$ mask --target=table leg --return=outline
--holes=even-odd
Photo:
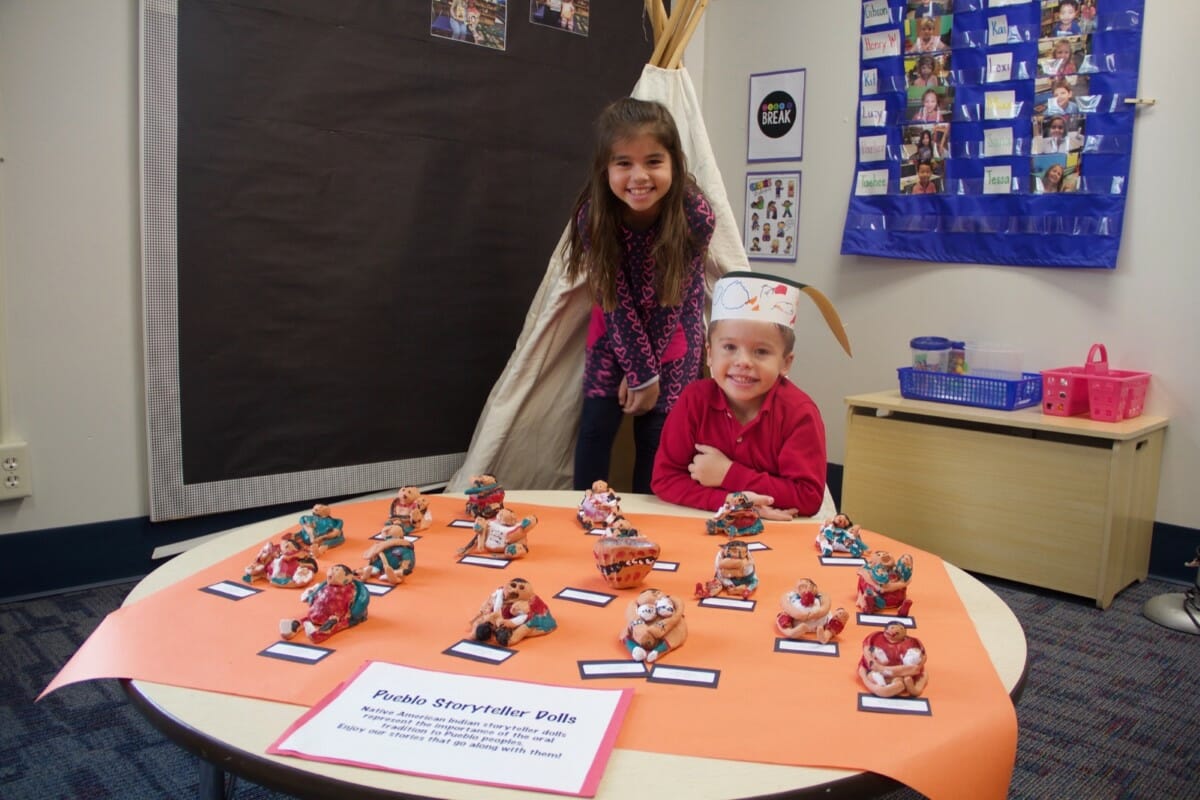
[[[199,787],[198,800],[226,800],[225,788],[226,784],[226,773],[208,761],[198,757]]]

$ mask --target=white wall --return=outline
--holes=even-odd
[[[1195,176],[1200,173],[1194,136],[1200,122],[1194,87],[1179,79],[1178,53],[1188,52],[1192,32],[1200,28],[1200,4],[1147,5],[1139,93],[1158,100],[1154,107],[1139,111],[1123,240],[1116,270],[1079,270],[923,263],[838,255],[854,165],[860,3],[848,0],[712,0],[706,14],[703,106],[708,132],[732,203],[743,203],[745,172],[777,167],[802,170],[798,262],[781,270],[779,262],[755,264],[758,269],[789,274],[828,293],[847,325],[856,356],[847,360],[814,312],[808,316],[793,376],[819,403],[827,424],[829,461],[844,464],[844,396],[897,387],[895,368],[909,362],[908,340],[915,335],[933,334],[1007,342],[1025,350],[1025,369],[1037,370],[1082,363],[1092,342],[1104,342],[1113,368],[1152,371],[1147,413],[1170,416],[1156,520],[1200,528],[1200,501],[1194,477],[1200,473],[1200,326],[1196,307],[1200,292]],[[767,165],[746,163],[746,120],[750,74],[797,67],[807,69],[803,161]]]
[[[5,399],[5,437],[30,443],[34,497],[0,504],[0,533],[142,516],[148,513],[142,376],[137,109],[137,5],[135,0],[0,0],[0,189],[0,340],[4,347],[1,393]]]
[[[848,0],[712,0],[688,63],[703,101],[710,136],[732,201],[742,202],[748,77],[753,72],[806,67],[808,83],[800,222],[801,256],[794,275],[828,292],[848,323],[857,356],[848,361],[813,313],[800,334],[812,345],[800,355],[795,375],[820,403],[828,424],[830,461],[844,460],[844,395],[892,387],[912,335],[934,332],[1008,341],[1025,349],[1027,368],[1043,368],[1081,362],[1093,340],[1106,342],[1113,366],[1153,371],[1149,412],[1171,415],[1157,519],[1200,529],[1200,505],[1192,486],[1200,464],[1200,427],[1195,398],[1200,396],[1200,329],[1193,306],[1200,289],[1193,264],[1200,228],[1191,218],[1197,165],[1195,92],[1168,67],[1169,53],[1188,52],[1188,33],[1200,27],[1200,7],[1187,3],[1147,17],[1141,91],[1160,104],[1140,114],[1121,262],[1115,272],[921,264],[837,255],[853,163],[859,3]],[[6,411],[4,436],[30,442],[35,496],[19,502],[0,503],[0,534],[147,515],[137,177],[137,5],[135,0],[0,0],[0,378],[0,410]]]

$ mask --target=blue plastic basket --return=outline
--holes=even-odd
[[[932,372],[915,370],[911,367],[898,368],[901,395],[905,398],[925,400],[1001,410],[1014,410],[1040,404],[1042,393],[1042,379],[1040,373],[1024,373],[1021,380],[1009,380],[950,373]]]

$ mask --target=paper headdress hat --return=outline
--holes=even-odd
[[[715,284],[712,299],[711,320],[739,319],[777,323],[789,328],[794,327],[801,293],[807,294],[818,307],[835,337],[848,355],[852,355],[849,341],[836,309],[826,296],[813,287],[784,278],[763,273],[737,271],[724,274]]]

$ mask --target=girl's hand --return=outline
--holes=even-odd
[[[624,413],[633,416],[639,416],[649,412],[655,407],[660,394],[660,382],[657,381],[641,389],[636,390],[628,389],[627,382],[623,377],[618,396]]]
[[[704,487],[721,487],[726,475],[733,462],[718,449],[712,446],[696,443],[695,448],[697,452],[688,466],[689,475]]]

